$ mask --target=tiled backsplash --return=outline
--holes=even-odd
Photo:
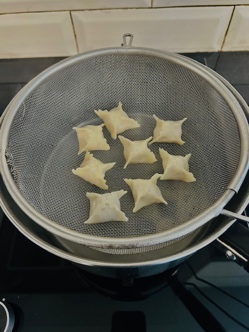
[[[46,12],[48,13],[16,14],[0,15],[0,58],[39,57],[70,55],[74,55],[77,51],[72,24],[69,12]]]
[[[208,6],[225,5],[240,5],[249,4],[249,0],[154,0],[152,1],[153,7],[168,7],[197,6],[205,6],[210,5]]]
[[[177,52],[217,51],[221,48],[227,28],[232,12],[232,7],[204,7],[206,8],[196,7],[184,8],[144,9],[134,10],[135,9],[121,10],[87,11],[72,12],[72,16],[80,52],[93,49],[119,45],[124,32],[131,32],[135,35],[134,44],[137,46],[141,46]]]
[[[0,59],[17,58],[58,57],[68,56],[89,50],[120,45],[124,33],[129,32],[135,34],[134,45],[154,48],[176,52],[209,52],[249,50],[249,0],[142,0],[7,0],[0,0]]]
[[[249,50],[249,6],[236,6],[234,12],[233,16],[226,39],[224,45],[223,50],[226,51],[230,51]]]

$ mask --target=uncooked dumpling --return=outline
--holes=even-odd
[[[153,140],[148,144],[151,144],[157,142],[174,143],[182,145],[184,144],[184,142],[181,138],[182,132],[182,125],[184,121],[186,121],[187,118],[177,121],[165,121],[160,119],[155,115],[153,115],[156,121],[156,126],[153,133]]]
[[[119,102],[118,106],[114,108],[109,111],[107,110],[95,110],[95,112],[103,121],[104,122],[107,129],[110,133],[112,138],[115,139],[117,138],[117,135],[129,129],[132,129],[140,127],[140,124],[135,120],[129,117],[126,113],[122,108],[122,104],[123,103]]]
[[[161,174],[154,174],[151,179],[148,180],[144,179],[124,179],[124,181],[128,184],[132,191],[132,194],[134,199],[135,205],[133,209],[133,213],[138,211],[142,208],[149,205],[156,203],[162,203],[167,204],[167,203],[164,199],[158,186],[157,185],[157,180],[160,178]]]
[[[125,195],[128,191],[121,190],[113,192],[104,194],[91,193],[87,192],[86,196],[90,201],[90,209],[89,218],[84,222],[87,224],[91,224],[102,223],[112,221],[129,221],[125,214],[121,211],[120,204],[120,198]]]
[[[171,155],[166,151],[162,149],[158,149],[162,160],[164,171],[164,172],[160,179],[163,180],[180,180],[186,182],[192,182],[196,181],[195,177],[194,176],[190,171],[189,173],[189,160],[191,156],[191,154],[189,154],[183,157],[184,156],[179,156]]]
[[[106,180],[104,179],[105,175],[105,172],[111,169],[116,163],[103,163],[99,160],[93,157],[93,155],[89,152],[87,152],[84,159],[79,168],[75,169],[72,170],[73,174],[74,174],[80,177],[86,181],[102,189],[108,190],[108,187],[106,184]]]
[[[150,164],[156,162],[157,160],[153,152],[149,149],[147,145],[149,141],[150,141],[152,137],[148,137],[150,138],[144,140],[132,141],[120,135],[119,134],[119,138],[124,148],[124,156],[126,160],[126,163],[124,167],[125,169],[129,164],[148,163]]]
[[[110,148],[102,132],[104,124],[103,124],[96,126],[90,125],[83,127],[73,127],[76,131],[79,145],[79,150],[78,155],[85,151],[102,150],[109,150]]]

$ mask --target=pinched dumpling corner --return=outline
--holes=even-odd
[[[181,138],[182,134],[182,125],[186,120],[187,118],[177,121],[165,121],[161,119],[159,119],[156,115],[152,115],[156,121],[156,126],[154,129],[153,136],[153,140],[148,144],[152,144],[156,142],[173,143],[174,143],[178,144],[183,146],[184,142]]]
[[[103,121],[107,129],[110,133],[112,138],[115,139],[117,138],[117,135],[129,129],[134,129],[140,127],[140,124],[135,120],[129,117],[122,107],[122,103],[120,101],[118,105],[118,106],[110,110],[111,111],[105,110],[95,110],[96,115],[100,117]]]
[[[104,124],[103,124],[95,126],[93,125],[88,125],[84,127],[73,127],[74,130],[76,130],[78,140],[79,148],[78,155],[85,151],[102,150],[108,150],[111,148],[110,147],[103,135],[103,128]]]
[[[97,159],[93,157],[93,155],[89,152],[87,152],[83,161],[80,166],[80,167],[77,168],[72,170],[73,174],[74,174],[80,177],[86,181],[102,189],[107,190],[108,188],[106,181],[104,178],[105,177],[105,173],[113,167],[116,163],[117,162],[109,163],[104,163]]]
[[[113,221],[128,221],[128,219],[125,214],[125,213],[121,211],[120,198],[124,196],[128,192],[123,190],[112,192],[111,193],[101,194],[86,192],[86,196],[90,201],[90,209],[89,218],[85,222],[85,224],[90,224],[103,223]]]
[[[161,157],[164,170],[164,172],[161,176],[160,180],[180,180],[186,182],[192,182],[196,181],[195,177],[194,176],[190,171],[189,173],[189,162],[191,155],[192,154],[188,154],[185,156],[178,156],[169,154],[168,152],[160,148],[159,151]]]
[[[167,204],[167,203],[163,197],[161,192],[158,186],[157,185],[157,180],[160,178],[161,174],[154,174],[149,180],[145,179],[124,179],[124,181],[128,184],[131,189],[135,204],[133,210],[134,213],[138,211],[142,208],[149,205],[157,203],[162,203]]]
[[[126,162],[124,168],[125,168],[130,164],[147,163],[151,164],[157,161],[157,160],[153,152],[147,146],[152,137],[148,137],[150,138],[144,140],[132,141],[120,135],[118,136],[123,146],[124,150],[124,155]]]

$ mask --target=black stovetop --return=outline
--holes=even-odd
[[[249,325],[248,308],[210,286],[208,286],[194,277],[191,266],[199,276],[204,276],[205,280],[214,282],[220,288],[232,294],[249,305],[249,275],[236,263],[227,261],[225,257],[211,244],[194,255],[187,262],[170,271],[166,271],[154,277],[136,279],[131,285],[123,285],[121,280],[98,277],[90,274],[71,263],[53,255],[40,248],[27,239],[4,217],[0,230],[0,300],[11,305],[15,315],[15,326],[14,331],[22,332],[41,331],[114,331],[134,331],[138,332],[151,331],[181,331],[186,329],[190,331],[204,331],[201,326],[205,326],[207,331],[212,327],[216,331],[222,331],[222,325],[228,331],[243,331],[243,328],[206,301],[205,297],[198,293],[198,289],[208,296],[230,314],[245,324]],[[218,262],[227,270],[225,283],[214,271]],[[236,279],[236,288],[232,287]],[[207,269],[206,275],[202,272]],[[227,280],[231,279],[230,286]],[[248,283],[244,282],[247,277]]]

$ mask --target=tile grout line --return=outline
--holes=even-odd
[[[236,6],[233,6],[233,8],[230,19],[229,20],[227,28],[225,32],[223,40],[220,48],[219,53],[214,69],[216,72],[217,68],[220,58],[222,51],[228,32],[233,16]]]
[[[226,29],[223,40],[220,51],[222,52],[226,39],[231,23],[233,18],[236,6],[233,6],[233,8],[230,19],[228,23],[227,29]]]
[[[75,28],[72,16],[72,12],[70,10],[69,13],[71,21],[73,31],[76,45],[77,53],[78,55],[79,53],[79,47],[77,37]]]
[[[172,5],[168,6],[154,6],[154,1],[156,0],[151,0],[153,4],[154,7],[141,7],[141,9],[166,9],[175,8],[173,9],[182,8],[205,8],[228,7],[249,7],[249,4],[217,4],[207,5],[209,4],[201,5],[197,5],[199,4],[193,5],[180,5],[176,6]],[[133,9],[131,8],[124,8],[127,9]],[[115,9],[119,9],[117,8],[112,8]],[[138,8],[133,8],[136,9],[140,9]]]
[[[25,11],[7,12],[1,13],[0,11],[0,18],[1,16],[2,15],[23,14],[42,13],[49,13],[66,12],[71,11],[69,12],[86,11],[96,11],[115,10],[126,10],[135,9],[133,10],[142,9],[150,9],[152,8],[148,6],[146,7],[131,7],[109,8],[92,8],[86,9],[88,8],[76,9],[61,9],[43,10],[39,10]],[[167,8],[169,7],[165,7],[163,8]]]
[[[152,10],[163,9],[192,8],[207,8],[214,7],[212,8],[221,7],[229,7],[244,6],[248,6],[249,8],[249,5],[229,5],[231,4],[223,5],[198,5],[180,6],[176,6],[158,7],[152,7],[153,5],[154,6],[154,0],[151,0],[151,7],[134,7],[116,8],[95,8],[89,9],[85,8],[81,9],[63,9],[43,10],[38,10],[28,11],[30,12],[24,11],[10,12],[0,13],[0,17],[3,15],[25,14],[40,13],[49,13],[66,12],[71,11],[69,12],[86,11],[97,11],[114,10],[112,11],[119,10],[133,10],[131,9],[138,10],[149,10],[154,9]]]

